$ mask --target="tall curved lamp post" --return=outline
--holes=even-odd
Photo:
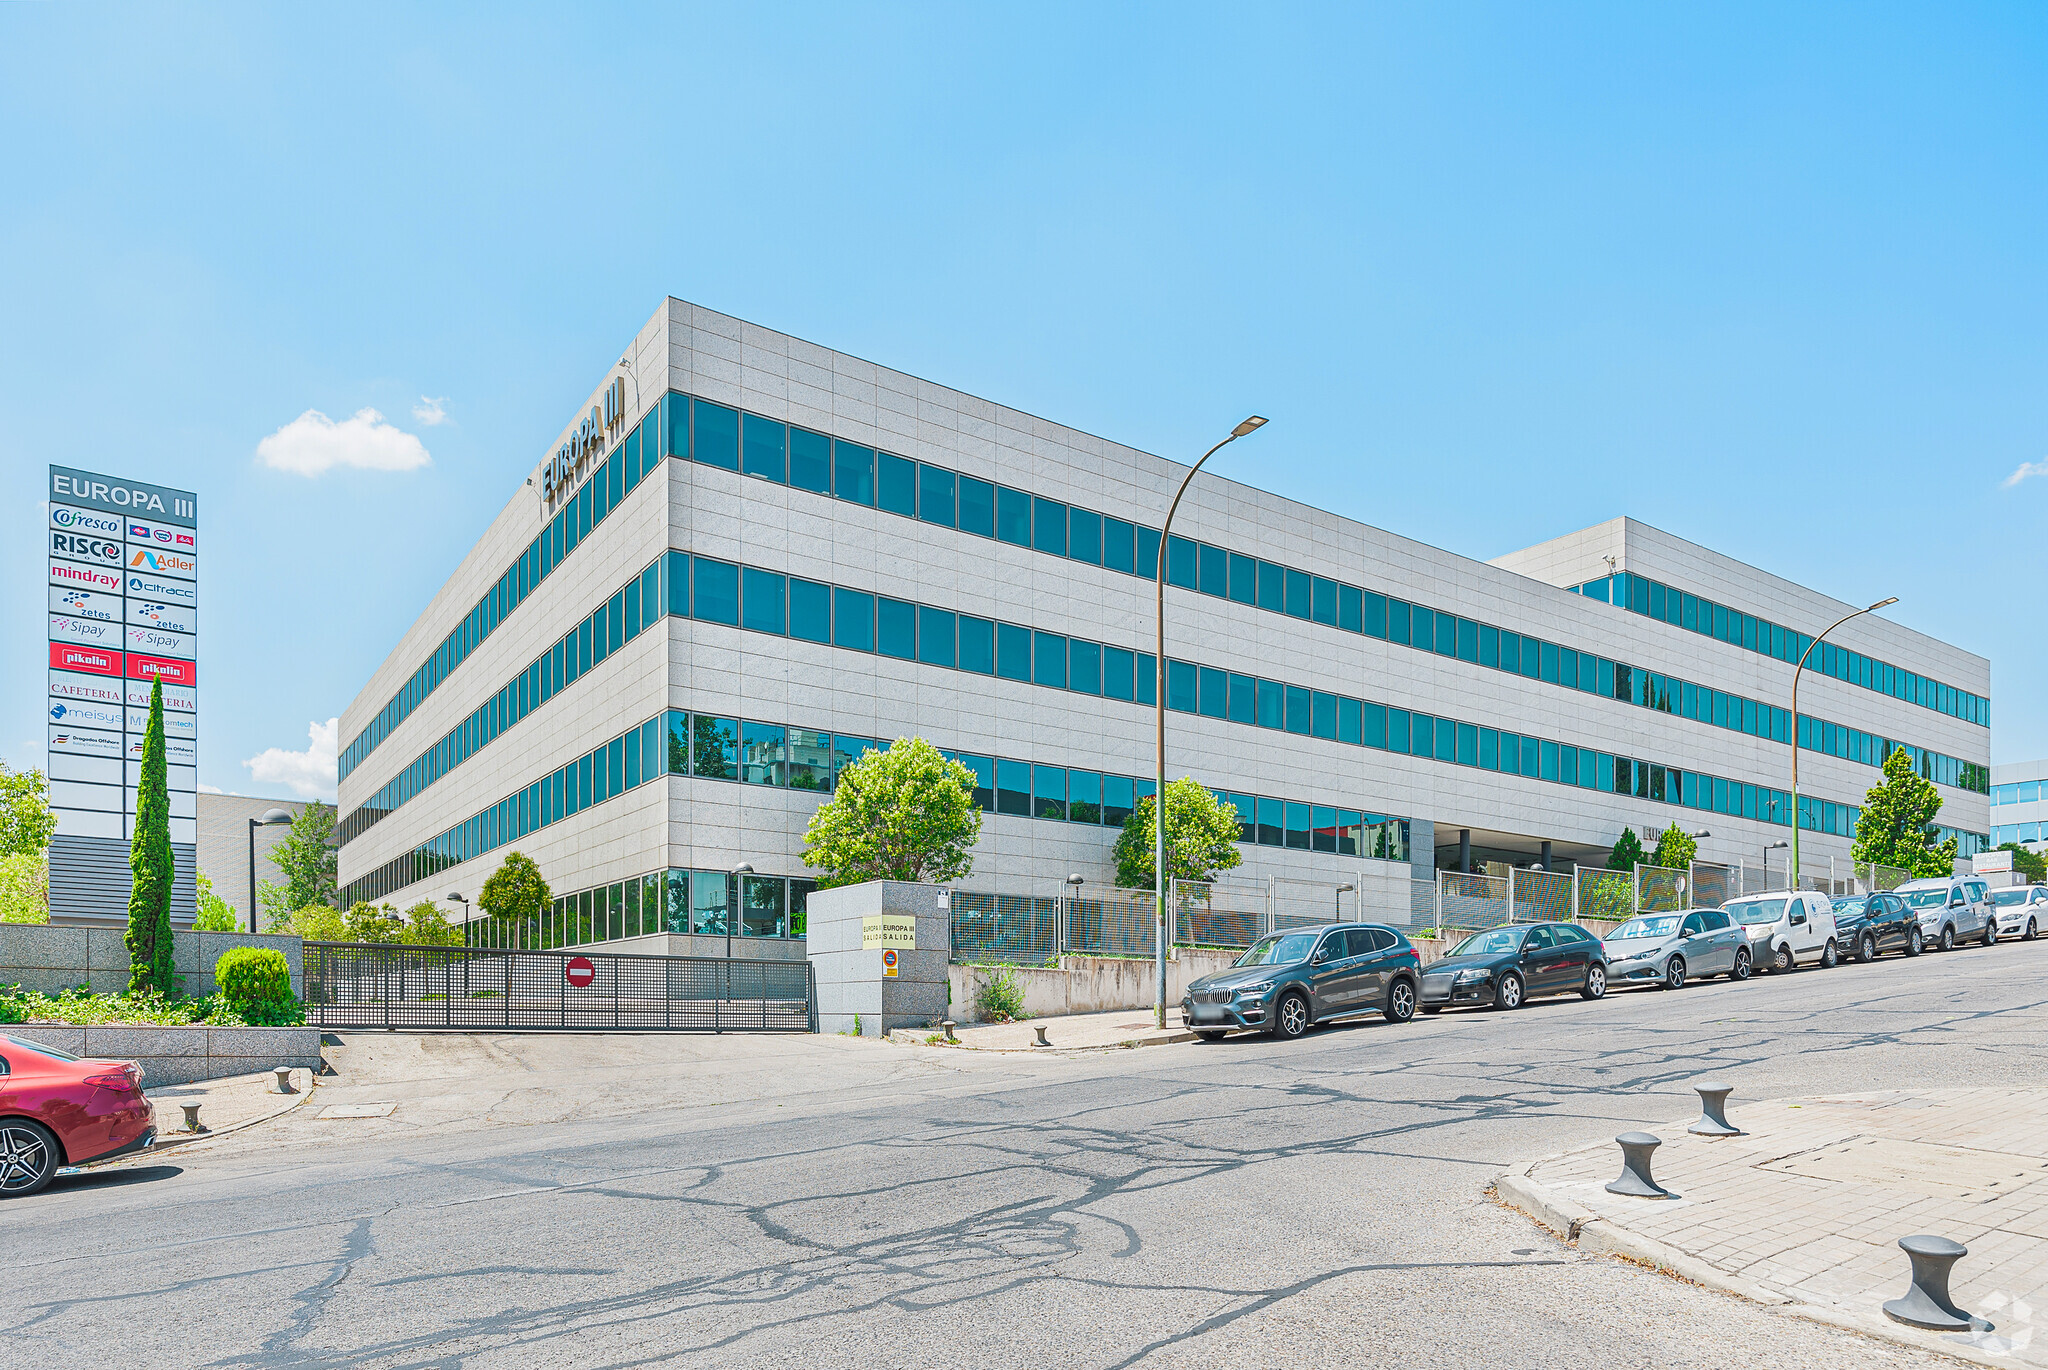
[[[1156,597],[1155,711],[1156,761],[1155,820],[1155,947],[1156,969],[1155,1025],[1165,1026],[1166,1010],[1168,927],[1166,905],[1168,879],[1165,864],[1166,793],[1167,783],[1165,750],[1167,665],[1164,650],[1164,599],[1166,559],[1173,516],[1192,478],[1221,447],[1262,427],[1268,420],[1254,414],[1237,425],[1228,436],[1213,446],[1187,473],[1174,496],[1161,531],[1155,571]]]
[[[254,837],[256,828],[262,826],[287,825],[293,821],[293,814],[280,808],[272,808],[259,817],[251,817],[248,821],[249,855],[249,931],[251,935],[257,934],[257,883],[255,873],[255,856]]]
[[[1813,650],[1834,630],[1852,619],[1898,603],[1898,597],[1890,597],[1844,616],[1814,638],[1802,654],[1796,667],[1792,685],[1792,740],[1791,791],[1792,823],[1790,889],[1797,892],[1800,875],[1799,848],[1800,822],[1798,760],[1800,746],[1799,731],[1798,690],[1800,677]]]

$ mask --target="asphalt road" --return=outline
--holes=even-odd
[[[202,1149],[72,1179],[0,1209],[0,1321],[8,1365],[369,1366],[1497,1366],[1790,1367],[1952,1364],[1569,1250],[1484,1193],[1504,1164],[1688,1114],[1688,1080],[1710,1070],[1735,1082],[1741,1100],[1910,1085],[2042,1084],[2048,941],[1608,998],[1327,1030],[1294,1044],[1242,1039],[1051,1059],[801,1038],[361,1038],[332,1097],[398,1100],[391,1119],[321,1123],[310,1109]]]

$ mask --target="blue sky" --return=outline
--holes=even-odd
[[[1481,559],[1625,513],[1851,601],[1900,595],[1892,617],[1993,658],[1994,760],[2048,756],[2043,635],[2033,628],[2048,476],[2007,478],[2048,461],[2048,156],[2048,11],[2038,6],[1481,6],[206,7],[9,5],[0,15],[0,479],[0,758],[42,764],[41,482],[51,460],[199,491],[203,514],[201,783],[279,795],[320,768],[307,752],[310,728],[338,714],[664,294],[670,293],[1155,452],[1189,458],[1251,410],[1274,422],[1218,459],[1221,472]],[[377,410],[398,469],[298,473],[261,464],[257,445],[312,409],[340,422]]]

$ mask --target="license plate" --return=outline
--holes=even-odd
[[[1193,1006],[1193,1016],[1196,1021],[1207,1022],[1222,1021],[1227,1017],[1225,1007],[1216,1005],[1197,1004]]]

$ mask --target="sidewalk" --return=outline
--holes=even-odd
[[[312,1072],[302,1068],[291,1071],[292,1095],[279,1095],[273,1071],[144,1090],[155,1108],[159,1139],[147,1156],[175,1145],[232,1130],[293,1109],[312,1095],[314,1082]],[[201,1106],[199,1122],[208,1130],[203,1133],[185,1133],[183,1105],[196,1103]]]
[[[1099,1049],[1144,1046],[1193,1040],[1193,1034],[1180,1027],[1178,1009],[1169,1014],[1169,1026],[1164,1030],[1156,1028],[1149,1009],[1123,1010],[1113,1012],[1036,1018],[1005,1024],[971,1024],[955,1029],[961,1046],[982,1050],[1011,1051],[1045,1050],[1035,1046],[1038,1028],[1043,1028],[1053,1049]],[[911,1040],[922,1045],[933,1033],[932,1029],[898,1029],[890,1035],[893,1041]]]
[[[2036,1320],[2048,1325],[2048,1088],[1879,1091],[1858,1095],[1744,1102],[1736,1079],[1727,1117],[1747,1135],[1717,1140],[1688,1134],[1691,1117],[1649,1130],[1664,1142],[1654,1155],[1654,1176],[1676,1199],[1631,1199],[1604,1190],[1621,1172],[1621,1151],[1611,1139],[1514,1167],[1497,1180],[1499,1197],[1588,1250],[1605,1251],[1663,1266],[1681,1277],[1899,1341],[1986,1364],[2048,1366],[2048,1335],[2034,1336]],[[1991,1332],[1945,1335],[1908,1327],[1885,1318],[1881,1305],[1905,1292],[1909,1265],[1897,1239],[1920,1232],[1950,1238],[1969,1248],[1953,1269],[1951,1289],[1955,1305],[1995,1325]]]

